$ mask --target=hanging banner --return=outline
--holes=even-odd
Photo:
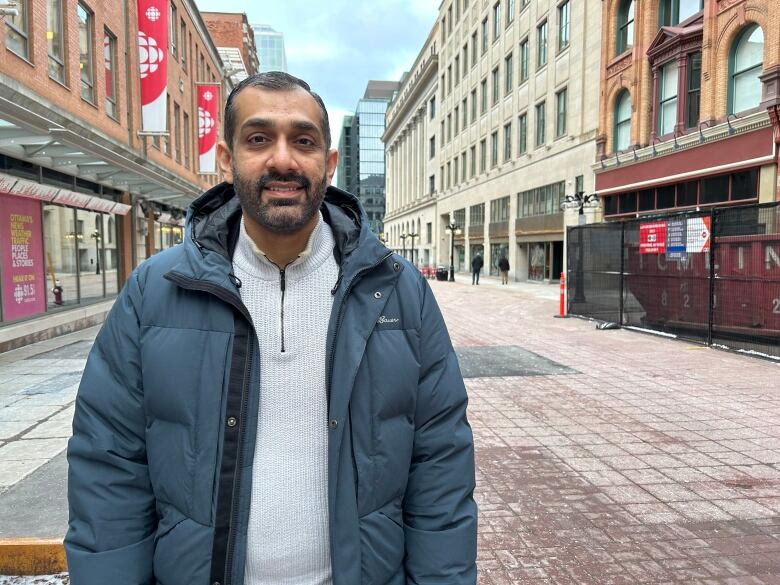
[[[46,308],[46,297],[43,254],[41,202],[30,199],[0,194],[0,249],[2,280],[0,287],[2,294],[3,319],[9,321],[44,312]]]
[[[216,172],[217,113],[219,98],[219,85],[215,84],[211,85],[198,85],[198,125],[199,147],[199,173],[204,174],[212,174]]]
[[[692,253],[697,253],[708,252],[710,249],[710,217],[693,218],[688,220],[687,231],[687,252]]]
[[[142,110],[142,132],[167,132],[167,59],[168,37],[168,2],[161,0],[138,0],[138,36]]]

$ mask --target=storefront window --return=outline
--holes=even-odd
[[[490,275],[497,276],[499,275],[498,262],[503,257],[508,257],[508,243],[491,243],[491,254]]]
[[[529,272],[528,276],[529,280],[538,281],[543,281],[545,276],[545,256],[546,252],[544,243],[534,243],[530,245],[529,252]]]
[[[105,292],[104,287],[105,267],[102,256],[101,249],[104,235],[101,214],[85,210],[76,210],[76,230],[79,235],[77,250],[80,298],[81,302],[87,302],[104,297]]]
[[[49,309],[74,305],[79,302],[78,278],[77,274],[76,251],[83,234],[79,235],[75,228],[75,209],[49,204],[45,204],[43,210],[43,224],[47,277],[47,305]]]

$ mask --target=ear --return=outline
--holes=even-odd
[[[328,184],[331,184],[332,180],[337,168],[338,160],[339,155],[337,149],[330,149],[326,154],[326,160],[327,172]]]
[[[234,179],[232,169],[232,153],[225,141],[224,140],[217,143],[216,148],[216,158],[220,169],[226,182],[231,183],[232,185]]]

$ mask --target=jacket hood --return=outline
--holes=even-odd
[[[184,245],[188,248],[189,264],[199,264],[206,269],[208,265],[230,263],[238,238],[242,211],[232,184],[223,182],[205,192],[190,205],[187,214]],[[345,261],[359,248],[358,258],[348,264],[355,266],[372,261],[390,252],[369,229],[367,217],[357,198],[353,195],[329,185],[321,209],[323,217],[331,228],[336,244],[334,251],[335,258],[346,274]],[[192,265],[192,271],[196,276],[200,271]]]

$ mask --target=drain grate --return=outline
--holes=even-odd
[[[456,352],[464,378],[501,377],[511,377],[553,375],[576,374],[577,371],[517,346],[489,346],[481,347],[456,348]]]

